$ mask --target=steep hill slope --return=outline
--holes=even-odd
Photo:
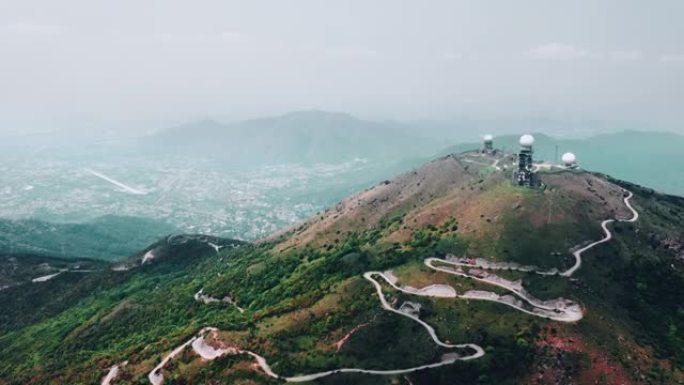
[[[0,316],[0,333],[15,330],[19,328],[57,315],[96,293],[130,283],[131,276],[138,274],[158,280],[168,273],[178,273],[207,256],[216,255],[217,250],[242,246],[244,242],[197,235],[168,236],[135,255],[111,265],[101,260],[77,258],[58,258],[39,255],[0,254],[0,301],[4,310]]]
[[[162,258],[153,245],[127,263],[99,273],[97,285],[56,314],[22,323],[17,321],[0,335],[0,383],[110,383],[213,383],[256,384],[296,382],[331,384],[454,384],[671,384],[684,382],[684,308],[684,238],[681,225],[684,214],[684,200],[583,170],[555,170],[540,173],[547,189],[534,191],[509,185],[512,158],[469,153],[445,157],[344,200],[306,222],[254,245],[225,248],[207,238],[184,238],[164,248],[172,257]],[[11,309],[19,306],[8,298],[18,295],[20,286],[0,291],[0,301]],[[61,290],[82,290],[86,283],[77,282]]]

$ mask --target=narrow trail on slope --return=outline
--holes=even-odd
[[[235,307],[240,313],[244,313],[245,309],[237,305],[236,301],[230,296],[226,296],[222,299],[215,298],[208,295],[204,293],[204,289],[202,287],[194,296],[194,300],[200,302],[204,304],[217,303],[224,302],[222,303],[227,303]]]
[[[109,385],[114,381],[116,380],[119,374],[121,367],[122,367],[126,366],[128,362],[124,361],[123,363],[117,364],[111,367],[110,368],[107,374],[103,379],[101,382],[101,385]]]
[[[534,266],[521,266],[511,263],[495,263],[482,261],[471,263],[455,257],[448,259],[426,258],[423,263],[432,270],[470,278],[505,289],[515,295],[499,295],[489,291],[471,290],[459,295],[452,286],[440,284],[430,285],[420,289],[397,285],[397,279],[392,272],[369,271],[363,274],[364,278],[373,284],[383,309],[408,318],[418,323],[425,328],[435,344],[444,348],[470,350],[472,354],[462,356],[455,352],[445,353],[439,362],[404,369],[384,370],[374,370],[354,368],[341,368],[328,371],[289,377],[281,376],[272,371],[265,358],[251,351],[231,347],[216,349],[204,342],[204,335],[209,331],[216,333],[218,329],[211,327],[205,327],[196,335],[172,351],[149,373],[148,378],[153,385],[163,385],[163,375],[161,371],[168,362],[183,351],[190,344],[195,353],[204,359],[210,361],[227,354],[246,354],[254,357],[258,365],[268,376],[288,382],[307,382],[338,373],[361,373],[375,375],[398,375],[452,364],[458,361],[472,360],[484,356],[485,352],[479,345],[469,343],[463,344],[453,344],[440,340],[433,327],[411,312],[401,308],[397,310],[388,302],[382,290],[382,286],[373,276],[380,277],[395,290],[412,295],[439,298],[459,298],[497,302],[514,308],[530,315],[562,322],[577,322],[583,317],[582,308],[574,302],[563,298],[543,301],[532,296],[523,288],[521,282],[507,280],[483,270],[514,270],[545,275],[556,275],[571,277],[582,265],[582,253],[612,239],[612,233],[606,226],[615,219],[608,219],[600,223],[606,235],[602,239],[591,243],[572,253],[577,263],[563,273],[556,270],[542,270]],[[617,219],[621,222],[634,222],[639,218],[639,214],[630,203],[633,193],[623,189],[628,194],[623,201],[633,215],[631,219]]]
[[[608,224],[614,222],[614,219],[608,219],[601,222],[601,226],[605,233],[605,237],[582,248],[573,252],[576,261],[575,265],[566,271],[560,274],[561,276],[570,277],[577,270],[581,267],[582,261],[581,254],[599,244],[607,242],[612,239],[612,233],[607,227]],[[633,196],[632,192],[628,190],[628,195],[623,200],[626,206],[632,213],[632,218],[628,219],[618,219],[619,222],[636,222],[639,217],[639,213],[631,206],[630,200]]]

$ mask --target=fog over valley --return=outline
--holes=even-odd
[[[82,131],[148,131],[208,118],[229,122],[284,114],[292,111],[316,109],[347,112],[368,120],[449,121],[460,118],[482,119],[535,118],[569,121],[600,121],[635,122],[643,129],[683,131],[684,51],[681,44],[683,3],[676,0],[663,0],[655,8],[638,1],[576,1],[553,4],[539,0],[478,2],[437,0],[428,5],[411,2],[381,1],[320,2],[311,0],[271,3],[211,0],[191,5],[184,1],[144,2],[125,0],[110,4],[81,0],[59,2],[32,0],[19,2],[3,1],[0,16],[0,85],[0,132],[42,132],[63,129]]]

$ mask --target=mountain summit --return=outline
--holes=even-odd
[[[191,383],[274,384],[288,382],[348,384],[671,384],[684,382],[684,271],[684,241],[681,233],[684,199],[584,170],[534,164],[542,187],[534,189],[513,185],[514,156],[500,152],[476,152],[448,155],[350,197],[301,224],[249,246],[202,236],[162,242],[165,258],[156,258],[157,245],[134,257],[124,268],[116,265],[86,273],[66,272],[43,281],[14,280],[13,286],[0,291],[0,301],[7,306],[0,325],[0,384],[94,383]],[[15,299],[28,290],[36,296],[51,296],[60,310],[24,323],[21,312],[32,312]]]

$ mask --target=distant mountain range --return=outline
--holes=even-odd
[[[466,136],[486,131],[482,124],[474,120],[470,129],[461,122],[456,122],[450,132],[448,125],[435,125],[428,122],[405,124],[394,122],[381,122],[362,120],[347,114],[318,111],[302,111],[279,116],[227,124],[207,120],[166,129],[143,139],[146,152],[170,152],[190,156],[202,156],[226,162],[236,167],[289,163],[334,163],[362,157],[380,163],[393,164],[392,169],[400,162],[410,168],[437,155],[455,153],[480,147],[480,142],[462,142]],[[684,180],[680,176],[680,171],[684,166],[681,150],[684,146],[684,136],[671,133],[628,130],[578,139],[559,139],[546,134],[536,133],[536,158],[554,161],[558,146],[558,158],[564,151],[575,152],[582,167],[638,182],[666,192],[684,194]],[[513,152],[517,151],[519,134],[509,134],[495,138],[495,146]],[[558,122],[531,120],[527,132],[537,132],[541,123],[550,124],[549,132],[558,132]],[[525,129],[523,123],[515,121],[521,135]],[[588,122],[594,132],[600,130],[596,123]],[[586,132],[572,125],[574,134]],[[501,122],[494,122],[496,126],[503,130]],[[611,130],[618,129],[612,124]]]
[[[208,120],[167,129],[144,139],[143,144],[157,150],[166,151],[170,150],[183,154],[200,155],[223,159],[240,164],[256,165],[290,163],[332,163],[358,158],[378,160],[397,160],[418,156],[429,156],[444,147],[443,141],[418,134],[411,127],[393,122],[378,122],[361,120],[347,114],[316,111],[306,111],[287,114],[282,116],[250,120],[229,124]]]

